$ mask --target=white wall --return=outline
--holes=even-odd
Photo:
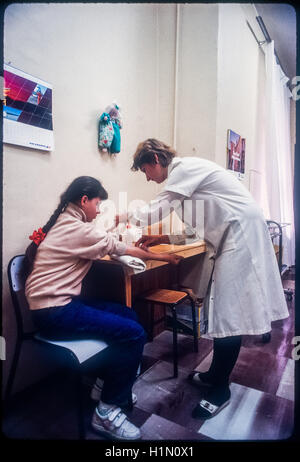
[[[257,128],[258,107],[260,103],[259,87],[258,82],[261,63],[260,50],[246,23],[245,14],[240,4],[219,4],[219,31],[218,54],[218,77],[217,100],[217,129],[215,155],[215,161],[226,168],[226,155],[227,129],[231,129],[246,139],[245,170],[244,184],[249,187],[249,169],[253,167],[253,160],[255,156],[258,126]]]
[[[225,167],[227,162],[226,151],[227,129],[231,129],[246,139],[245,162],[245,177],[242,181],[260,205],[266,217],[269,217],[268,192],[266,186],[266,175],[268,175],[268,168],[266,164],[266,143],[265,134],[266,114],[265,97],[266,91],[265,56],[263,51],[258,45],[247,23],[249,22],[258,40],[263,41],[264,37],[257,23],[255,10],[251,4],[219,4],[218,51],[217,100],[216,104],[217,110],[215,161]],[[292,150],[291,155],[293,160],[294,154],[295,130],[295,104],[291,101],[291,130]]]
[[[177,142],[176,148],[180,155],[185,156],[193,155],[213,160],[215,156],[216,114],[216,103],[218,43],[218,4],[205,5],[201,4],[185,4],[180,7],[179,48],[178,55],[179,59],[178,66],[178,87]]]

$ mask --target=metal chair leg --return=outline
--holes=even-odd
[[[154,332],[153,334],[154,326],[154,304],[152,303],[150,303],[150,329],[149,338],[150,342],[152,342],[154,337]]]
[[[172,314],[173,318],[173,352],[174,372],[174,378],[178,377],[178,355],[177,336],[177,320],[176,307],[173,305],[171,305]]]
[[[8,402],[11,394],[11,390],[12,390],[16,372],[17,367],[20,355],[21,345],[21,341],[17,340],[16,347],[15,345],[15,350],[11,367],[7,383],[6,388],[4,399],[5,405],[8,405]]]
[[[192,315],[193,329],[194,347],[194,351],[197,352],[198,352],[198,340],[197,329],[196,318],[195,307],[195,303],[193,299],[191,297],[190,301],[191,303]]]
[[[271,339],[271,332],[266,333],[262,334],[262,342],[265,343],[269,343]]]
[[[85,439],[85,433],[84,412],[84,401],[83,390],[82,379],[81,375],[79,371],[76,372],[77,392],[78,406],[77,410],[78,416],[78,432],[79,438],[80,440]]]

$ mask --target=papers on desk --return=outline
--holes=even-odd
[[[146,267],[146,263],[142,260],[139,258],[128,255],[124,255],[120,256],[116,255],[111,255],[111,258],[116,260],[123,264],[132,268],[133,268],[135,273],[145,271]]]

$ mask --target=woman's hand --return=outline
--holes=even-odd
[[[167,235],[143,235],[135,244],[136,247],[139,247],[145,250],[149,247],[154,245],[158,245],[164,243],[170,244],[168,243],[170,243],[169,239]]]

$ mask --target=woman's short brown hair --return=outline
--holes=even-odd
[[[171,162],[174,156],[176,156],[176,151],[169,146],[162,142],[156,139],[151,138],[144,141],[139,144],[133,157],[133,164],[130,170],[136,171],[140,169],[143,164],[148,163],[155,164],[155,154],[157,154],[160,163],[162,167],[167,167]]]

